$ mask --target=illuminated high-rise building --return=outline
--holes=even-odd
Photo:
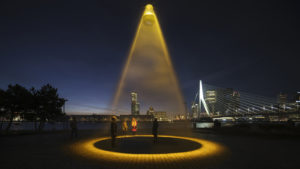
[[[296,103],[300,103],[300,92],[297,92],[294,99]]]
[[[277,98],[277,102],[280,104],[284,104],[288,101],[287,100],[288,95],[283,93],[280,93]]]
[[[131,114],[134,115],[139,115],[140,105],[137,100],[137,93],[133,92],[131,92]]]
[[[286,106],[288,99],[288,95],[283,93],[280,93],[277,97],[277,101],[279,109],[277,110],[281,111],[285,111],[286,110]]]
[[[216,90],[216,95],[215,112],[218,114],[225,115],[227,111],[228,112],[230,111],[231,103],[232,103],[233,89],[229,88],[220,88]]]
[[[207,90],[205,93],[205,100],[208,105],[208,107],[211,112],[212,113],[214,114],[215,113],[215,109],[216,97],[217,97],[216,95],[216,91],[214,90]]]
[[[196,119],[198,117],[199,109],[199,105],[195,103],[193,103],[191,107],[191,112],[192,114],[191,115],[193,119]]]
[[[233,111],[233,113],[237,113],[239,112],[240,104],[240,93],[237,91],[233,91],[232,95],[231,104],[231,111]]]
[[[165,111],[155,111],[153,107],[151,106],[150,106],[148,111],[147,109],[147,115],[150,115],[157,119],[159,121],[167,121],[168,119]]]
[[[131,94],[131,101],[132,103],[136,103],[137,101],[137,93],[133,92]]]
[[[148,109],[146,114],[149,115],[153,115],[154,111],[154,109],[151,105],[149,108],[149,111]]]

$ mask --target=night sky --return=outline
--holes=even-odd
[[[139,20],[146,4],[152,2],[162,28],[185,99],[189,104],[194,98],[199,78],[206,84],[223,87],[228,87],[247,92],[269,97],[275,97],[280,92],[285,92],[291,95],[300,89],[299,67],[300,43],[300,26],[299,22],[300,14],[300,5],[285,1],[255,1],[251,0],[235,1],[214,0],[204,1],[163,0],[157,1],[129,0],[102,0],[80,1],[46,0],[1,0],[0,5],[0,88],[6,89],[8,84],[18,83],[28,88],[32,86],[39,88],[41,85],[49,83],[58,88],[60,95],[68,100],[66,107],[67,112],[99,112],[106,113],[113,98],[114,92],[133,39]]]

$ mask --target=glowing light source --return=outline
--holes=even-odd
[[[73,150],[79,155],[89,158],[102,161],[107,162],[111,164],[115,162],[122,163],[126,163],[134,161],[136,166],[136,163],[143,164],[168,163],[181,162],[179,163],[186,162],[195,161],[200,163],[203,162],[208,163],[207,159],[212,159],[212,163],[216,163],[219,160],[225,157],[228,152],[227,148],[221,145],[211,141],[201,139],[186,137],[177,136],[159,135],[159,137],[166,137],[170,138],[183,139],[195,142],[201,144],[201,148],[190,151],[184,152],[173,153],[159,154],[134,154],[115,152],[100,149],[94,146],[95,143],[109,139],[111,137],[107,137],[91,139],[79,142],[72,145],[71,148]],[[154,137],[151,135],[128,135],[126,136],[121,136],[117,138],[138,137]]]
[[[146,5],[144,13],[144,15],[153,15],[154,13],[153,6],[151,4],[147,4],[149,5]]]
[[[119,81],[118,86],[113,99],[112,108],[116,110],[121,109],[125,110],[129,109],[128,98],[129,93],[134,91],[140,95],[141,110],[146,111],[150,105],[157,109],[175,113],[180,113],[184,112],[184,103],[183,98],[175,72],[168,51],[160,26],[152,5],[147,4],[141,18],[129,53]]]

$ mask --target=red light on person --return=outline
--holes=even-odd
[[[135,136],[137,129],[137,120],[134,118],[132,118],[132,122],[131,123],[132,127],[132,131]]]

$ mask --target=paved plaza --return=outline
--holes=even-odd
[[[171,163],[166,156],[159,164],[153,164],[145,165],[138,161],[144,159],[129,159],[126,163],[122,162],[118,163],[118,159],[114,159],[114,162],[93,159],[79,155],[70,149],[70,145],[74,145],[80,141],[108,136],[109,131],[99,130],[80,130],[78,138],[74,139],[70,139],[70,133],[67,131],[60,131],[40,134],[4,136],[0,139],[1,159],[0,168],[7,169],[20,169],[24,168],[37,169],[45,168],[84,169],[128,168],[185,168],[234,169],[242,168],[246,169],[269,168],[277,169],[286,168],[293,169],[300,168],[299,157],[300,147],[298,138],[270,138],[254,136],[222,135],[212,132],[208,133],[204,132],[194,132],[189,129],[177,128],[167,128],[161,129],[160,134],[197,138],[215,142],[227,148],[229,152],[221,158],[218,156],[202,161],[195,160],[191,161],[183,161],[179,160]],[[154,154],[158,153],[169,153],[191,151],[194,149],[201,148],[201,145],[185,140],[166,138],[160,138],[157,144],[153,144],[151,138],[136,138],[132,137],[127,139],[118,139],[116,148],[111,148],[109,140],[101,142],[95,144],[96,147],[110,151],[138,154],[150,153]],[[143,130],[139,130],[138,134],[151,134],[148,129]]]

